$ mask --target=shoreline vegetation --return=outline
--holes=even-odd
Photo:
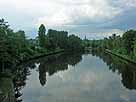
[[[0,19],[0,81],[5,84],[1,84],[0,94],[1,92],[0,100],[1,102],[1,96],[5,96],[7,98],[2,98],[9,100],[11,97],[12,101],[11,102],[15,100],[14,89],[15,85],[19,85],[23,84],[19,78],[17,77],[21,77],[26,74],[22,74],[21,72],[29,70],[21,67],[18,67],[17,69],[17,65],[23,64],[29,61],[30,60],[34,60],[42,57],[46,57],[52,55],[57,56],[57,54],[65,52],[80,52],[93,50],[96,52],[98,51],[99,53],[104,52],[118,57],[126,61],[131,63],[136,64],[136,31],[134,30],[129,30],[122,35],[124,36],[116,36],[116,34],[114,34],[108,38],[106,38],[98,40],[90,40],[86,39],[82,39],[77,36],[73,34],[69,35],[67,31],[59,31],[51,29],[46,30],[45,25],[41,24],[38,30],[37,35],[35,38],[31,39],[32,38],[27,38],[25,32],[21,30],[20,30],[16,32],[10,28],[8,24],[4,19]],[[9,89],[13,89],[14,90],[9,90]],[[18,89],[17,92],[19,92]]]
[[[126,32],[121,36],[116,36],[116,34],[114,34],[108,38],[106,38],[98,40],[87,40],[85,36],[84,40],[73,34],[69,35],[67,31],[59,31],[51,29],[46,30],[45,25],[41,24],[38,30],[37,35],[35,38],[27,38],[25,33],[22,29],[16,32],[12,29],[9,26],[8,22],[4,22],[6,21],[4,19],[0,19],[0,72],[4,72],[6,69],[11,70],[18,64],[22,62],[25,62],[29,60],[36,59],[40,57],[46,56],[63,52],[68,51],[74,52],[81,51],[85,51],[87,47],[88,48],[100,50],[105,50],[106,48],[106,51],[115,55],[115,54],[121,58],[125,59],[132,62],[136,63],[136,31],[134,30],[129,30]]]
[[[4,22],[6,21],[4,19],[0,19],[0,72],[3,72],[7,70],[13,70],[16,64],[18,64],[24,61],[28,61],[29,60],[38,58],[42,56],[45,56],[58,53],[60,52],[69,51],[83,51],[86,47],[91,46],[88,44],[90,44],[89,40],[85,38],[86,39],[82,39],[75,35],[74,34],[70,35],[69,35],[67,31],[59,31],[51,29],[46,30],[45,26],[42,23],[40,26],[38,30],[37,35],[35,38],[27,38],[25,32],[22,30],[20,30],[16,32],[12,29],[9,26],[8,22]]]
[[[57,56],[57,54],[65,52],[81,52],[85,50],[86,48],[90,46],[90,41],[87,39],[82,39],[77,36],[73,34],[71,35],[66,31],[59,31],[51,29],[46,30],[45,26],[42,23],[40,26],[38,30],[37,35],[35,38],[27,38],[25,33],[23,30],[15,31],[9,27],[9,25],[7,21],[6,23],[4,19],[0,19],[0,80],[2,83],[0,86],[0,101],[6,100],[10,100],[10,102],[15,102],[15,98],[19,97],[21,95],[20,94],[18,89],[15,89],[16,85],[23,85],[22,80],[19,79],[25,74],[22,74],[22,72],[26,71],[29,69],[22,68],[21,65],[27,63],[30,59],[30,61],[33,60],[43,57],[47,57],[53,55],[53,56]],[[8,88],[13,89],[12,93]],[[8,90],[5,90],[6,87]],[[10,86],[14,85],[13,86],[13,87]],[[9,80],[11,81],[6,81]],[[19,77],[18,75],[19,73]]]
[[[31,57],[26,60],[21,60],[20,63],[23,63],[31,60],[38,59],[39,58],[48,56],[53,55],[64,52],[66,51],[62,49],[61,50],[57,50],[46,53],[41,54],[37,55]]]
[[[131,61],[136,63],[136,31],[134,30],[129,30],[122,35],[124,36],[116,36],[116,34],[114,34],[108,38],[106,38],[98,40],[87,40],[85,36],[84,40],[73,34],[69,35],[67,31],[59,31],[51,29],[46,30],[45,25],[41,24],[38,30],[37,35],[35,38],[27,38],[25,33],[22,29],[16,32],[10,28],[8,22],[4,22],[6,21],[4,19],[0,19],[0,72],[3,72],[8,69],[9,70],[13,70],[14,67],[19,64],[26,61],[39,58],[40,57],[46,56],[63,52],[67,51],[74,52],[81,51],[85,51],[87,47],[88,48],[100,50],[106,49],[110,50],[106,52],[115,54],[126,60]]]
[[[127,57],[117,53],[110,51],[112,50],[105,49],[105,52],[112,55],[116,56],[124,60],[125,60],[130,63],[135,64],[136,64],[136,61]]]
[[[90,41],[91,45],[91,47],[94,51],[95,50],[105,51],[113,55],[118,56],[118,57],[123,59],[134,64],[136,64],[136,30],[130,30],[126,31],[122,36],[116,36],[116,34],[114,34],[108,38],[106,38],[98,40],[92,40]]]

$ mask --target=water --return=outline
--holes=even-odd
[[[102,53],[97,53],[83,54],[79,53],[77,54],[65,54],[49,57],[51,58],[43,58],[39,60],[35,61],[32,62],[24,66],[23,65],[23,70],[24,76],[19,76],[18,80],[19,79],[24,83],[19,90],[22,94],[23,95],[17,99],[21,99],[25,102],[136,102],[136,71],[135,66],[121,60],[115,57]]]

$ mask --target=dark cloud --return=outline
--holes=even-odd
[[[136,29],[136,8],[134,9],[135,8],[127,10],[122,13],[118,15],[107,25],[105,25],[109,28],[116,28],[124,30],[131,29]]]

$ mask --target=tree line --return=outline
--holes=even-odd
[[[122,54],[123,56],[128,57],[132,59],[136,60],[136,30],[129,30],[125,32],[125,34],[124,32],[122,36],[118,36],[115,34],[114,34],[108,38],[106,38],[99,40],[92,40],[91,43],[92,48],[101,49],[108,49],[116,53]]]
[[[88,40],[86,39],[83,40],[77,36],[73,34],[74,35],[69,35],[67,31],[59,31],[51,29],[50,28],[47,32],[45,27],[42,23],[40,26],[38,31],[38,35],[36,38],[32,39],[28,39],[26,36],[25,32],[22,30],[20,30],[16,32],[12,29],[9,26],[8,22],[4,22],[6,21],[4,19],[0,19],[0,70],[2,71],[3,69],[20,62],[20,61],[28,59],[33,56],[37,56],[40,54],[48,53],[49,52],[58,50],[62,50],[79,51],[84,50],[84,49],[88,44]]]
[[[46,30],[44,25],[42,23],[41,26],[40,25],[38,35],[38,39],[40,46],[38,47],[40,47],[47,50],[63,49],[76,50],[80,50],[84,48],[82,39],[81,39],[77,36],[73,35],[69,35],[68,37],[68,32],[66,31],[60,31],[49,29],[46,35]]]

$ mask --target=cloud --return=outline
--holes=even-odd
[[[49,24],[50,25],[58,25],[71,24],[75,22],[73,21],[78,22],[81,18],[85,19],[84,18],[94,19],[93,20],[97,21],[96,18],[110,18],[115,15],[118,14],[119,11],[115,8],[109,5],[109,4],[108,0],[79,0],[68,0],[70,1],[64,0],[55,0],[57,1],[51,0],[19,0],[21,1],[15,0],[3,0],[5,1],[0,1],[0,4],[5,6],[4,7],[11,5],[10,6],[15,9],[13,10],[17,10],[21,12],[25,12],[26,14],[31,15],[39,14],[39,16],[42,16],[36,19],[36,21],[42,23],[44,22]],[[43,22],[40,22],[41,21]]]
[[[103,25],[107,28],[117,28],[123,30],[132,29],[136,29],[136,19],[135,21],[136,16],[135,9],[128,9],[130,10],[126,10],[122,13],[117,16],[111,21],[107,24]]]
[[[135,18],[136,17],[135,13],[136,7],[135,8],[136,2],[136,0],[85,0],[0,0],[0,13],[1,11],[0,17],[2,17],[9,21],[9,22],[14,29],[23,29],[27,31],[31,31],[32,29],[36,29],[41,23],[45,24],[47,28],[60,29],[68,30],[69,31],[73,33],[74,33],[74,28],[78,28],[81,29],[84,27],[91,28],[86,30],[85,32],[86,29],[82,31],[83,32],[91,33],[95,31],[95,33],[99,33],[104,30],[107,29],[107,30],[111,30],[110,32],[114,31],[114,29],[122,30],[127,29],[131,26],[131,28],[135,28],[134,24],[131,19],[131,17]],[[120,25],[125,23],[126,22],[130,25],[123,27],[125,26]],[[94,29],[99,29],[100,32],[98,32]],[[132,13],[129,15],[128,11]],[[75,32],[78,33],[82,34],[80,33],[82,32]],[[128,16],[129,17],[124,17],[124,16]]]
[[[44,23],[50,26],[67,26],[84,24],[85,26],[86,20],[89,20],[95,22],[100,22],[101,20],[110,19],[116,15],[121,11],[117,9],[119,8],[115,8],[109,5],[108,0],[83,0],[85,1],[81,0],[82,1],[77,0],[71,1],[73,0],[68,1],[64,0],[57,0],[55,4],[50,6],[48,9],[53,8],[55,8],[56,9],[51,11],[48,16],[46,15],[38,19],[38,23]]]

